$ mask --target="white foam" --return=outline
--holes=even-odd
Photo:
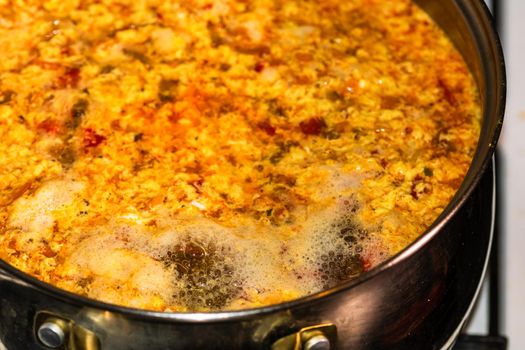
[[[387,252],[375,235],[379,228],[365,227],[358,219],[360,205],[349,187],[360,184],[355,178],[347,179],[344,175],[330,176],[330,184],[324,187],[323,204],[309,208],[305,220],[291,225],[265,226],[256,222],[237,227],[225,227],[204,217],[186,216],[168,216],[156,217],[157,227],[151,228],[146,225],[147,220],[138,214],[121,216],[104,227],[97,227],[78,247],[76,259],[78,265],[97,271],[97,263],[112,265],[106,258],[109,251],[124,249],[134,252],[137,262],[126,272],[124,266],[128,266],[133,259],[127,256],[117,260],[117,268],[110,269],[133,274],[137,287],[145,283],[149,286],[139,288],[146,295],[162,295],[167,305],[186,305],[190,310],[221,309],[245,305],[273,296],[275,300],[284,295],[300,296],[316,292],[356,276],[364,264],[368,267],[383,261],[387,256]]]
[[[82,183],[68,180],[54,180],[43,184],[35,194],[31,196],[26,196],[18,199],[13,205],[13,211],[11,215],[9,225],[19,227],[25,231],[43,231],[47,230],[53,225],[54,219],[52,213],[57,210],[71,203],[74,198],[74,194],[82,190],[84,186]]]

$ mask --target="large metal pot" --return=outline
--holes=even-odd
[[[480,141],[472,165],[460,190],[440,217],[424,235],[396,256],[357,279],[332,289],[291,302],[250,310],[210,313],[162,313],[131,309],[107,304],[69,293],[37,280],[0,260],[0,340],[10,349],[45,349],[52,345],[60,349],[271,349],[422,349],[449,348],[461,328],[477,294],[485,269],[492,236],[494,201],[494,175],[491,160],[502,122],[505,94],[505,81],[503,57],[497,36],[492,28],[487,9],[481,0],[418,0],[419,4],[442,26],[464,56],[477,81],[483,105],[483,123]]]

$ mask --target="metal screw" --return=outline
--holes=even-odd
[[[304,350],[330,350],[330,342],[328,338],[324,335],[320,334],[314,336],[306,341],[304,345]]]
[[[57,348],[63,346],[65,342],[66,336],[64,329],[56,323],[52,321],[47,321],[40,325],[37,332],[37,335],[40,342],[47,347],[52,348]]]

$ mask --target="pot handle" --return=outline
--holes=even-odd
[[[298,332],[289,335],[279,339],[272,344],[271,350],[327,350],[334,349],[337,338],[337,330],[335,325],[331,323],[326,323],[318,325],[301,328]]]
[[[46,311],[41,311],[36,314],[34,325],[35,336],[40,344],[48,349],[71,350],[100,350],[100,342],[95,333],[77,324],[72,321]]]

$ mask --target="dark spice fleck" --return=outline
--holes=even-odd
[[[326,127],[327,126],[324,120],[324,119],[318,117],[314,117],[304,121],[302,121],[299,126],[303,134],[308,135],[316,136],[320,134]]]
[[[141,141],[143,138],[144,134],[142,133],[138,133],[136,134],[135,134],[133,139],[135,143],[136,142]]]
[[[208,22],[207,25],[208,32],[210,37],[211,45],[213,48],[217,48],[225,43],[225,39],[223,38],[219,32],[219,29],[212,22]]]
[[[107,74],[111,72],[115,69],[115,67],[111,65],[107,65],[103,67],[102,67],[100,72],[102,73],[100,74]]]
[[[438,80],[438,85],[441,89],[443,93],[443,97],[448,104],[452,106],[457,106],[458,102],[454,93],[450,88],[443,80],[439,79]]]
[[[354,134],[354,140],[358,141],[360,138],[362,134],[362,130],[358,128],[353,128],[352,131]]]
[[[280,143],[278,144],[279,148],[280,149],[273,154],[272,154],[269,159],[271,163],[275,165],[283,159],[285,155],[289,152],[291,148],[297,146],[298,144],[297,142],[293,141],[286,141],[288,142]]]
[[[265,64],[262,62],[257,62],[254,67],[254,70],[259,73],[263,71],[265,67]]]
[[[137,50],[129,48],[124,48],[123,51],[124,54],[140,62],[145,65],[149,65],[150,63],[150,59],[143,53]]]
[[[178,80],[166,79],[162,79],[159,84],[159,89],[158,96],[159,100],[163,103],[171,102],[174,98],[175,88],[178,86],[179,82]]]
[[[400,103],[400,99],[396,96],[390,96],[386,95],[388,96],[383,96],[381,102],[381,108],[384,109],[394,109],[398,107]]]
[[[223,115],[224,114],[232,112],[235,110],[235,107],[231,102],[227,101],[221,101],[220,108],[219,106],[218,113],[219,111],[218,115],[219,117]]]
[[[425,167],[424,168],[424,172],[425,176],[430,177],[434,176],[433,175],[433,170],[431,168]]]
[[[329,140],[335,140],[340,138],[341,136],[342,135],[338,132],[334,130],[327,130],[323,133],[323,137],[324,137]]]
[[[260,122],[257,126],[267,134],[270,136],[274,136],[276,133],[276,128],[271,125],[270,122],[266,121]]]
[[[268,108],[269,112],[277,116],[282,117],[286,117],[286,112],[284,108],[280,102],[276,99],[272,99],[268,101]]]
[[[329,90],[328,92],[327,90],[326,97],[327,99],[333,102],[341,101],[343,98],[343,97],[340,93],[335,90]]]
[[[72,127],[75,129],[79,126],[81,122],[81,118],[86,114],[89,104],[87,100],[85,99],[79,99],[72,107],[71,111],[72,123]]]
[[[81,288],[85,288],[89,286],[94,280],[95,279],[91,276],[88,277],[79,279],[77,283]],[[118,286],[117,288],[119,288]]]
[[[60,88],[75,88],[77,87],[80,80],[80,69],[76,68],[67,68],[64,73],[59,79],[58,83]]]
[[[11,90],[7,90],[3,92],[1,97],[0,100],[0,104],[5,104],[10,102],[15,93]]]
[[[291,187],[295,185],[296,183],[296,178],[294,177],[282,174],[277,174],[273,176],[273,182],[278,183],[284,184]]]
[[[272,155],[271,155],[269,159],[272,164],[275,165],[280,162],[283,158],[285,154],[286,153],[281,150],[278,151]]]
[[[227,63],[221,63],[219,67],[220,70],[224,72],[228,71],[229,69],[230,71],[231,65]]]
[[[61,164],[66,167],[70,166],[75,162],[76,158],[76,153],[72,147],[71,146],[67,146],[59,155],[58,159]]]
[[[412,197],[416,200],[420,199],[419,198],[419,194],[417,190],[417,185],[422,181],[422,177],[420,175],[416,175],[412,183],[410,193]]]

